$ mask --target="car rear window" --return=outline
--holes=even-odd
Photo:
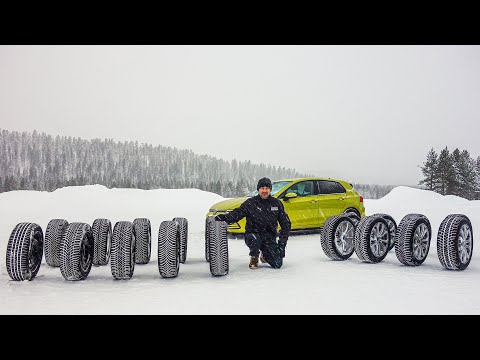
[[[331,194],[342,193],[346,193],[346,191],[344,187],[339,183],[334,181],[318,181],[319,194]]]

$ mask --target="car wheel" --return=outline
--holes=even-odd
[[[227,229],[227,223],[224,221],[215,221],[213,217],[207,220],[208,240],[209,263],[210,267],[210,271],[213,276],[222,276],[227,275],[229,271],[229,267]]]
[[[387,256],[390,239],[390,235],[387,221],[381,217],[371,216],[367,216],[360,220],[356,228],[354,242],[355,252],[360,260],[371,263],[377,263],[382,261]]]
[[[352,208],[348,208],[341,214],[349,216],[354,222],[355,227],[361,219],[361,217],[358,211]]]
[[[70,223],[65,230],[64,242],[62,246],[62,259],[60,267],[61,273],[65,280],[72,281],[77,281],[86,279],[90,272],[93,263],[94,241],[92,229],[90,225],[85,223]]]
[[[160,225],[158,236],[158,266],[159,272],[162,278],[168,278],[177,277],[179,272],[180,256],[180,231],[178,222],[174,221],[163,221]]]
[[[346,214],[340,214],[342,215],[332,216],[325,221],[321,236],[321,243],[323,251],[330,259],[337,260],[347,260],[354,253],[354,246],[355,226],[354,222],[350,216]]]
[[[44,247],[45,256],[45,260],[48,265],[52,267],[59,267],[61,262],[61,247],[63,242],[63,238],[65,230],[68,225],[68,221],[61,219],[52,219],[48,224],[45,232]]]
[[[128,221],[120,221],[115,224],[113,231],[112,239],[110,263],[112,276],[116,279],[121,280],[129,280],[133,275],[135,267],[136,249],[136,238],[135,229],[132,222]]]
[[[443,267],[449,270],[463,270],[467,268],[471,260],[473,252],[473,229],[469,218],[462,214],[450,214],[441,223],[437,236],[437,251],[439,260]]]
[[[397,229],[397,224],[393,217],[387,214],[381,213],[377,213],[371,216],[379,216],[383,218],[387,221],[390,235],[390,241],[388,251],[390,251],[395,245],[395,237]]]
[[[187,251],[188,229],[188,222],[186,218],[180,217],[176,217],[172,220],[179,222],[180,234],[180,263],[185,263],[187,255]]]
[[[396,257],[403,264],[409,266],[420,266],[425,260],[429,251],[432,233],[431,232],[431,226],[427,217],[421,214],[407,214],[401,221],[396,232],[394,244]]]
[[[107,219],[100,218],[93,221],[92,227],[94,242],[94,246],[93,265],[99,266],[108,264],[110,257],[111,246],[112,238],[112,230],[111,221]]]
[[[6,263],[7,271],[11,279],[16,281],[33,280],[37,274],[41,265],[43,255],[44,241],[43,232],[40,226],[35,223],[23,222],[16,225],[10,236],[7,247],[6,256]]]
[[[151,224],[149,219],[145,218],[138,218],[133,221],[134,230],[135,232],[136,243],[136,247],[135,264],[148,264],[150,260],[151,256]]]

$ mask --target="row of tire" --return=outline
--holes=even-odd
[[[11,279],[16,281],[33,280],[37,274],[42,263],[43,252],[45,255],[45,262],[52,267],[59,267],[62,275],[66,280],[73,281],[86,279],[90,272],[92,265],[99,266],[110,264],[111,272],[114,279],[130,279],[133,275],[136,264],[148,264],[151,257],[151,224],[148,218],[138,218],[133,221],[118,221],[112,229],[110,220],[99,218],[94,221],[92,226],[86,223],[77,222],[69,223],[64,219],[53,219],[48,223],[44,237],[42,227],[36,223],[24,222],[17,224],[11,233],[7,247],[6,258],[7,271]],[[158,269],[161,277],[166,278],[176,277],[179,272],[179,264],[186,262],[187,252],[188,220],[177,216],[174,220],[161,222],[158,234]]]
[[[378,263],[382,261],[393,247],[397,258],[403,265],[412,266],[419,266],[424,262],[429,252],[432,233],[430,221],[425,215],[413,213],[403,217],[398,226],[393,218],[387,214],[376,214],[362,218],[353,212],[330,217],[326,220],[321,235],[321,244],[325,255],[334,260],[347,260],[355,252],[360,260],[371,263]],[[448,270],[463,270],[467,268],[473,255],[473,233],[471,221],[465,214],[449,214],[441,223],[437,235],[437,253],[441,265]]]

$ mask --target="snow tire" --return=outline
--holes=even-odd
[[[135,229],[132,222],[128,221],[120,221],[115,224],[113,231],[110,263],[112,276],[116,279],[121,280],[129,280],[133,275],[135,267],[136,249],[136,238]]]
[[[110,257],[112,238],[112,230],[111,221],[108,219],[99,218],[99,219],[94,220],[92,227],[93,234],[94,240],[94,246],[93,265],[99,266],[108,264]]]
[[[187,256],[187,251],[188,229],[188,221],[186,218],[180,217],[176,217],[172,220],[179,222],[180,234],[180,263],[185,263]]]
[[[325,222],[321,235],[321,244],[324,252],[331,260],[348,260],[354,252],[355,222],[349,215],[354,213],[350,213],[348,214],[342,214],[328,218]]]
[[[23,222],[16,225],[10,236],[7,247],[6,256],[6,265],[7,271],[11,279],[16,281],[33,280],[37,274],[40,268],[43,254],[44,242],[43,232],[40,226],[35,223]]]
[[[421,214],[407,214],[400,222],[397,229],[394,242],[396,258],[403,264],[409,266],[419,266],[424,262],[428,254],[431,242],[431,237],[432,235],[430,222],[427,217]]]
[[[145,218],[136,218],[133,222],[136,238],[136,253],[135,260],[136,264],[148,264],[151,258],[151,224],[149,219]]]
[[[63,219],[52,219],[48,224],[45,232],[44,247],[45,256],[45,260],[48,265],[52,267],[60,267],[61,259],[61,247],[63,242],[65,230],[68,225],[68,221]]]
[[[373,216],[367,216],[360,220],[356,228],[354,243],[355,252],[360,260],[371,263],[377,263],[382,261],[387,255],[390,238],[387,221],[381,217]]]
[[[213,276],[222,276],[227,275],[229,271],[229,267],[227,229],[227,223],[224,221],[217,221],[212,217],[207,224],[208,236],[208,247],[210,271]]]
[[[437,236],[437,249],[438,257],[442,266],[449,270],[463,270],[467,268],[471,260],[473,253],[473,229],[469,218],[462,214],[450,214],[441,223]]]
[[[158,266],[159,272],[162,278],[170,278],[177,277],[179,273],[180,255],[180,230],[178,221],[162,221],[159,228],[158,239]]]
[[[65,230],[64,241],[62,247],[62,254],[60,268],[62,276],[69,281],[77,281],[86,279],[90,272],[93,263],[94,241],[92,229],[89,224],[76,222],[78,223],[70,223]]]

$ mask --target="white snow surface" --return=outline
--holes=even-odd
[[[480,256],[475,236],[480,233],[480,201],[470,201],[454,196],[445,196],[429,191],[400,186],[379,200],[365,199],[366,214],[383,213],[391,214],[398,224],[407,213],[421,213],[428,217],[432,226],[432,237],[430,251],[423,265],[416,267],[403,266],[397,259],[393,249],[383,261],[375,264],[361,262],[355,253],[346,261],[331,261],[322,251],[319,234],[290,236],[282,269],[273,269],[263,263],[258,270],[250,270],[248,249],[242,238],[229,239],[229,275],[213,278],[204,257],[204,236],[205,216],[211,205],[224,199],[219,195],[195,189],[164,189],[150,190],[128,189],[109,189],[100,185],[78,187],[66,187],[53,192],[15,191],[0,194],[0,314],[480,314]],[[55,218],[63,218],[70,222],[85,222],[91,225],[99,217],[111,219],[112,226],[118,221],[146,217],[150,219],[152,227],[152,257],[149,264],[135,266],[133,277],[129,280],[114,280],[109,266],[93,266],[89,275],[84,281],[70,282],[63,279],[59,268],[48,267],[44,259],[35,280],[19,282],[10,280],[5,265],[7,243],[11,232],[17,223],[27,221],[39,224],[44,232],[49,221]],[[473,228],[474,245],[473,258],[465,271],[452,271],[442,268],[437,256],[436,237],[441,222],[448,214],[463,213],[470,218]],[[157,264],[157,239],[160,222],[183,216],[188,219],[188,247],[186,263],[181,264],[178,278],[164,279],[160,277]]]

